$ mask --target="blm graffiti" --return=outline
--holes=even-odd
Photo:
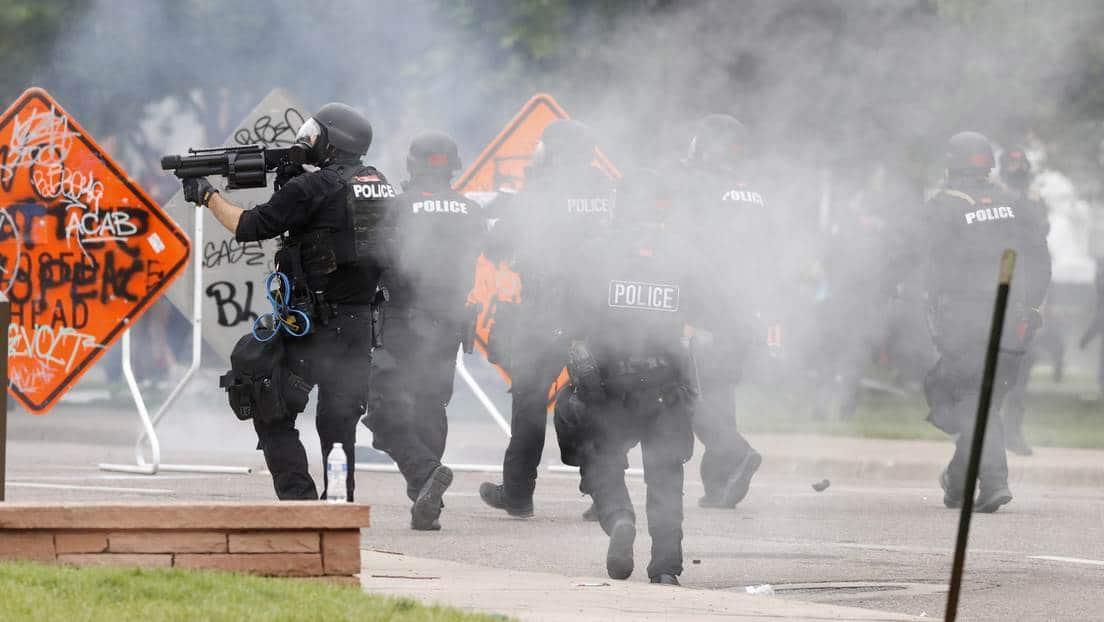
[[[272,241],[241,243],[208,213],[203,211],[204,241],[200,250],[203,270],[201,289],[204,339],[216,353],[228,361],[233,345],[241,335],[248,331],[259,313],[265,313],[264,278],[273,268],[276,243]],[[277,89],[267,95],[236,127],[224,141],[223,145],[261,145],[267,147],[288,147],[304,121],[303,108],[285,91]],[[272,187],[229,191],[225,190],[225,180],[213,177],[209,180],[223,192],[228,200],[248,209],[268,200],[272,193]],[[182,278],[170,288],[169,299],[186,316],[192,316],[194,300],[194,282],[192,278]],[[178,192],[165,207],[178,223],[193,224],[196,208],[184,201],[182,192]]]
[[[33,411],[46,411],[183,268],[189,247],[185,237],[126,175],[43,90],[30,89],[0,119],[0,287],[11,302],[11,320],[8,330],[10,391]]]

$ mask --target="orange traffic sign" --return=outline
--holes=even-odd
[[[160,294],[186,264],[190,244],[185,235],[85,130],[44,90],[31,87],[0,118],[0,288],[11,301],[11,319],[8,329],[9,390],[32,412],[46,412]]]
[[[524,184],[524,175],[545,127],[553,121],[570,117],[550,94],[537,93],[525,103],[519,111],[496,137],[488,144],[454,184],[456,190],[464,194],[478,193],[515,192],[521,189]],[[596,165],[613,177],[619,176],[618,171],[599,149],[596,155]]]
[[[516,193],[524,186],[525,174],[544,130],[554,120],[571,118],[550,94],[538,93],[525,103],[519,111],[504,128],[482,151],[454,185],[457,191],[486,203],[500,192]],[[481,305],[474,342],[477,348],[490,359],[489,345],[499,305],[520,304],[523,284],[519,275],[512,270],[506,262],[496,264],[481,255],[476,266],[475,284],[468,301]],[[596,152],[594,165],[612,177],[619,177],[620,173],[599,148]],[[550,399],[566,382],[566,371],[550,389]],[[506,380],[510,380],[509,372],[496,365],[500,373]]]

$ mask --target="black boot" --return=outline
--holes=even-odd
[[[496,509],[504,510],[511,516],[519,518],[531,518],[534,514],[534,508],[531,498],[527,504],[519,505],[507,504],[503,492],[503,485],[489,482],[483,482],[480,487],[479,492],[481,499],[489,506]]]
[[[438,521],[443,505],[442,499],[445,492],[453,480],[453,472],[447,467],[441,464],[431,474],[422,487],[411,509],[411,527],[416,530],[440,530]]]
[[[582,514],[582,520],[589,522],[595,522],[599,520],[599,517],[595,502],[592,501],[590,505]]]
[[[654,584],[658,584],[674,586],[679,586],[680,584],[677,577],[675,575],[667,574],[661,574],[650,578],[650,582]]]
[[[1001,506],[1010,502],[1013,498],[1011,492],[1005,484],[988,489],[984,485],[975,505],[976,511],[982,513],[995,513]]]
[[[634,522],[628,518],[621,518],[616,520],[609,533],[610,538],[607,553],[607,572],[612,579],[623,580],[631,576],[634,567],[633,548],[636,532]]]

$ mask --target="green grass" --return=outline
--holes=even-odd
[[[17,562],[0,563],[0,620],[7,622],[25,621],[68,622],[234,621],[261,620],[267,622],[298,621],[488,622],[506,620],[502,617],[466,613],[453,609],[423,606],[410,599],[396,599],[366,594],[357,589],[310,581],[265,578],[226,573],[175,570],[152,570],[105,568],[77,568]]]
[[[769,397],[753,389],[740,391],[738,410],[741,430],[750,433],[817,434],[874,438],[940,440],[948,437],[925,421],[927,407],[923,397],[915,394],[902,397],[863,390],[856,415],[848,420],[838,420],[833,409],[829,418],[815,419],[808,401],[793,397]],[[1024,434],[1030,444],[1038,446],[1084,448],[1104,448],[1104,405],[1100,400],[1073,393],[1046,392],[1027,395]]]

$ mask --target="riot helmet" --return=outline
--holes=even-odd
[[[748,148],[749,134],[745,126],[735,118],[726,114],[711,114],[704,117],[697,122],[694,133],[690,141],[687,159],[690,164],[712,168],[729,169],[736,167],[743,161]]]
[[[533,158],[534,166],[556,166],[589,165],[595,156],[596,143],[588,126],[578,121],[567,119],[558,119],[553,121],[544,129]]]
[[[427,177],[436,178],[448,182],[456,171],[460,170],[461,164],[457,144],[451,136],[442,132],[431,131],[423,133],[414,138],[410,145],[406,161],[407,172],[412,180]]]
[[[347,104],[339,103],[328,103],[302,125],[297,134],[295,144],[305,151],[305,162],[317,165],[323,165],[334,159],[354,159],[366,153],[372,141],[372,126],[364,115]]]
[[[995,165],[995,160],[992,147],[988,139],[982,134],[971,131],[963,131],[952,136],[948,142],[946,156],[946,167],[949,173],[954,175],[986,178]]]
[[[1000,175],[1005,184],[1011,188],[1021,191],[1025,190],[1029,184],[1032,170],[1031,165],[1023,149],[1019,147],[1012,147],[1003,151],[1000,158]]]

